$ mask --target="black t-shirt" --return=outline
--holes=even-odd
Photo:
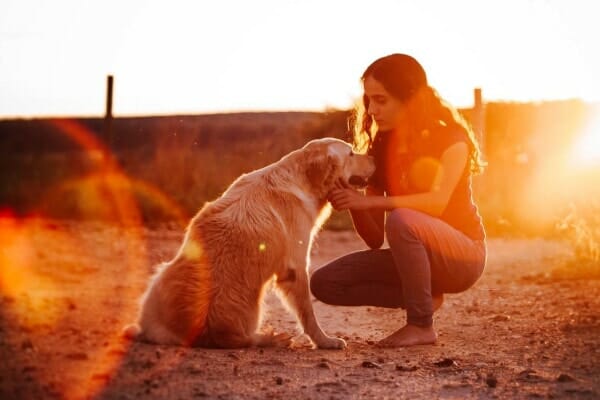
[[[383,191],[389,196],[400,196],[430,191],[444,151],[454,144],[461,141],[468,144],[467,134],[462,127],[449,128],[441,125],[435,129],[425,130],[408,144],[408,151],[400,149],[394,142],[395,136],[387,132],[383,132],[377,135],[368,153],[375,157],[376,171],[370,181],[371,185]],[[445,209],[439,218],[473,239],[480,240],[485,238],[485,234],[481,219],[472,197],[470,165],[467,161],[462,175],[453,192]]]

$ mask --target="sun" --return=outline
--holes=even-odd
[[[573,165],[583,167],[600,167],[600,112],[596,112],[587,124],[581,134],[577,139],[574,145],[571,157]]]

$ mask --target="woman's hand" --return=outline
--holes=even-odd
[[[331,203],[334,209],[338,211],[349,210],[364,210],[369,208],[368,198],[361,193],[351,188],[351,186],[340,180],[341,181],[336,182],[335,188],[331,191],[328,197],[329,202]]]

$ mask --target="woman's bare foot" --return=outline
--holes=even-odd
[[[433,326],[427,327],[421,327],[413,325],[407,325],[378,342],[376,346],[383,347],[406,347],[416,345],[433,344],[437,341],[437,336]]]

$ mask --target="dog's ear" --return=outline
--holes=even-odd
[[[316,154],[312,153],[307,158],[306,170],[306,174],[308,181],[312,184],[321,180],[325,164],[326,163],[322,160],[326,158],[321,154]]]
[[[308,180],[313,187],[319,189],[319,191],[323,190],[327,191],[332,188],[339,174],[340,166],[336,157],[321,154],[314,157],[309,161],[306,171],[306,173]]]
[[[335,185],[335,182],[338,178],[341,167],[338,162],[338,157],[327,156],[327,160],[322,187],[328,191]]]

